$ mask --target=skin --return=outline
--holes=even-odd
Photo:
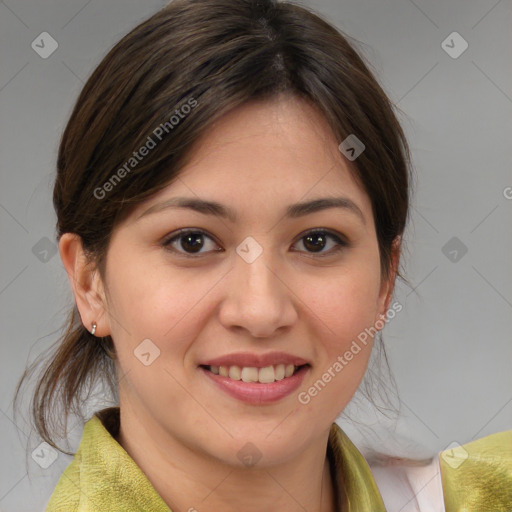
[[[97,322],[96,336],[112,335],[118,357],[121,430],[118,441],[142,469],[167,504],[180,510],[258,511],[272,509],[287,511],[334,511],[332,486],[325,454],[330,426],[350,401],[365,372],[372,347],[372,339],[306,406],[297,400],[298,392],[307,390],[348,349],[357,335],[383,318],[390,304],[400,246],[395,244],[390,279],[381,281],[379,252],[369,196],[350,174],[349,161],[339,152],[337,141],[324,118],[308,102],[285,95],[270,101],[245,104],[224,116],[196,144],[191,162],[181,171],[179,179],[137,208],[113,233],[107,256],[105,281],[86,264],[77,235],[64,234],[59,248],[84,325],[90,330],[92,322]],[[215,387],[197,367],[206,359],[241,351],[260,353],[282,351],[308,359],[311,366],[300,389],[274,404],[250,405],[229,396]],[[236,222],[184,209],[169,209],[137,218],[149,207],[177,195],[213,200],[235,209],[239,218]],[[351,199],[362,212],[363,219],[348,209],[331,208],[294,219],[284,219],[285,208],[292,203],[337,195]],[[188,258],[179,238],[173,245],[177,253],[163,247],[164,240],[181,228],[203,229],[212,238],[204,237],[200,257]],[[308,245],[304,237],[308,230],[326,228],[350,242],[337,253],[335,241],[327,237],[324,248],[315,241]],[[236,247],[249,235],[261,245],[263,253],[250,265],[236,253]],[[134,350],[147,337],[160,349],[160,355],[147,367],[134,354]],[[248,469],[236,455],[247,442],[254,443],[262,456],[256,465]]]

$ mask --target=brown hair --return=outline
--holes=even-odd
[[[308,101],[319,109],[340,142],[352,133],[365,144],[365,149],[353,166],[354,173],[371,200],[381,261],[381,274],[385,278],[390,270],[392,244],[404,231],[408,215],[410,181],[408,145],[390,101],[377,82],[369,68],[344,35],[311,11],[291,3],[266,0],[175,0],[132,30],[114,46],[91,75],[80,94],[62,137],[59,150],[53,200],[57,216],[57,239],[67,232],[79,235],[90,262],[104,277],[105,257],[113,230],[136,206],[171,183],[189,158],[192,145],[222,115],[248,101],[269,99],[281,93],[293,94]],[[83,326],[76,305],[70,311],[66,330],[38,381],[32,400],[32,413],[36,428],[43,439],[54,446],[53,434],[70,413],[80,413],[83,397],[97,380],[108,383],[115,397],[114,347],[110,336],[97,339]],[[155,137],[155,129],[166,126],[166,133],[145,158],[129,169],[126,165],[135,151]],[[20,381],[16,395],[28,373],[28,369]],[[181,117],[175,125],[171,119],[173,115]]]

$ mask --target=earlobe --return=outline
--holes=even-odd
[[[82,246],[82,242],[80,236],[73,233],[64,233],[59,242],[59,252],[70,283],[83,325],[91,332],[93,328],[93,324],[96,324],[94,336],[106,336],[110,334],[109,330],[108,321],[104,316],[106,308],[106,304],[103,285],[98,271],[93,268],[92,264],[88,262]]]

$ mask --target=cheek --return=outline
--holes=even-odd
[[[116,266],[109,269],[108,279],[110,320],[113,336],[122,351],[133,351],[144,339],[149,338],[163,351],[168,348],[169,340],[172,340],[172,352],[175,358],[201,328],[200,304],[205,301],[207,293],[219,279],[218,274],[205,274],[202,279],[192,279],[185,269],[180,271],[163,265],[149,265],[141,258],[116,255],[112,252],[112,261],[116,261]]]
[[[314,288],[317,293],[310,293],[307,302],[311,327],[310,336],[316,341],[316,355],[318,363],[311,381],[301,389],[298,399],[305,408],[306,413],[314,417],[329,416],[329,421],[334,421],[353,397],[365,373],[372,350],[374,332],[370,329],[374,324],[377,307],[378,286],[370,269],[352,270],[348,273],[338,273],[335,279],[331,279],[321,287]]]
[[[205,299],[205,294],[219,279],[191,280],[187,272],[177,272],[163,266],[153,266],[150,271],[135,258],[131,259],[120,260],[117,269],[110,273],[109,291],[112,301],[110,321],[121,374],[125,376],[121,385],[123,393],[153,408],[160,408],[163,397],[161,393],[165,389],[165,400],[182,400],[183,390],[177,382],[182,382],[184,378],[184,362],[192,341],[197,338],[204,325],[204,308],[199,307]]]
[[[377,304],[379,289],[379,276],[372,268],[362,266],[344,270],[337,273],[333,272],[328,279],[312,282],[304,285],[302,296],[306,297],[305,302],[315,318],[324,335],[325,347],[329,353],[345,349],[366,328],[373,326],[377,312]]]

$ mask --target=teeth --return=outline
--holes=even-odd
[[[293,364],[283,365],[285,364],[280,364],[273,366],[269,366],[261,368],[252,367],[226,366],[210,366],[209,369],[212,373],[235,380],[241,380],[244,382],[251,382],[270,383],[281,380],[284,378],[292,376],[296,368]]]
[[[275,381],[275,373],[274,368],[273,366],[269,366],[260,369],[258,374],[259,378],[259,382],[264,383],[271,383]]]
[[[240,380],[241,378],[241,371],[240,367],[236,366],[229,367],[228,377],[234,380]]]
[[[241,372],[241,379],[245,382],[257,382],[258,380],[258,369],[255,367],[243,367],[243,368]]]
[[[282,380],[285,376],[286,371],[285,367],[286,366],[282,364],[275,366],[275,379],[278,380]]]

